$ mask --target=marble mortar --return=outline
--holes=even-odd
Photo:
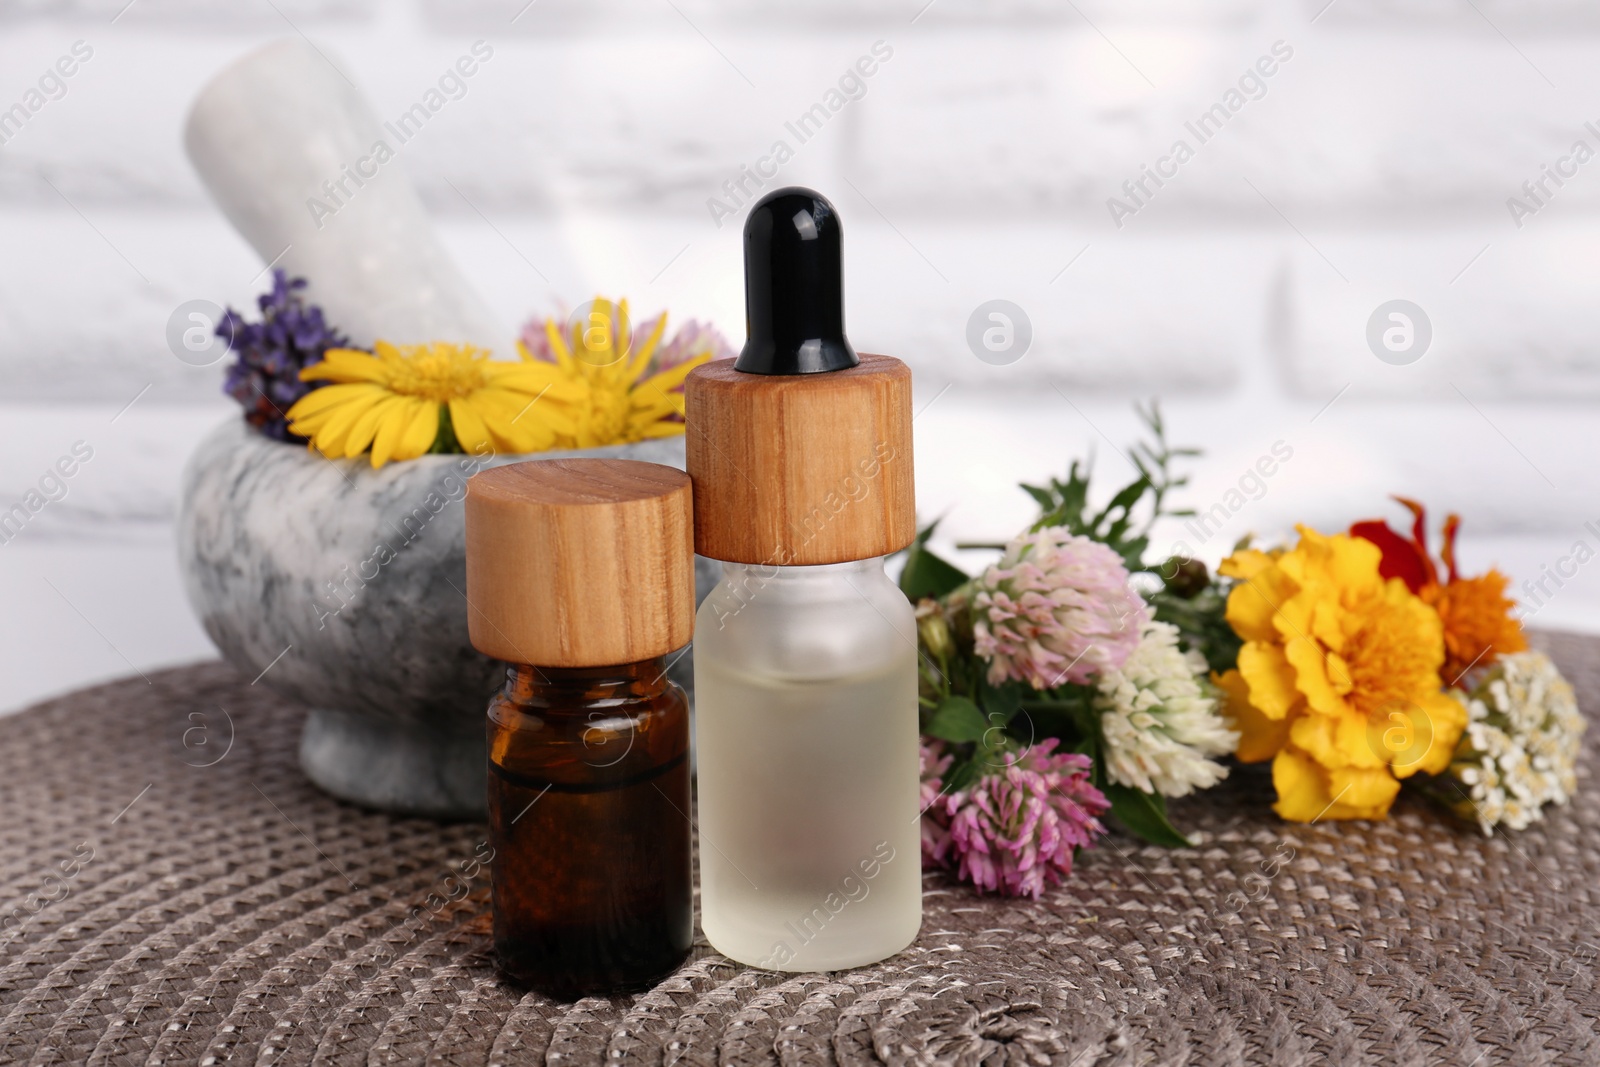
[[[475,652],[468,641],[463,505],[466,475],[483,466],[575,455],[620,457],[684,467],[682,437],[582,451],[480,459],[461,455],[430,455],[372,470],[366,459],[334,461],[256,433],[240,419],[230,419],[202,440],[183,474],[178,522],[180,562],[190,603],[226,660],[246,676],[310,707],[299,748],[303,769],[321,788],[357,804],[394,812],[448,818],[483,818],[486,786],[485,710],[490,694],[504,682],[504,665]],[[697,598],[703,598],[716,582],[717,564],[696,558]],[[669,674],[687,689],[692,687],[691,655],[686,650],[673,661]]]

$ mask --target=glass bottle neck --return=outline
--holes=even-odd
[[[727,616],[740,613],[747,607],[755,607],[758,613],[769,611],[783,612],[799,608],[858,603],[865,597],[870,601],[872,593],[891,586],[886,576],[883,557],[872,558],[836,564],[804,566],[755,565],[724,563],[722,580],[712,598],[707,601],[720,626],[724,624]]]
[[[508,665],[506,695],[517,702],[553,705],[589,704],[653,698],[663,692],[672,684],[667,676],[667,656],[660,656],[631,663],[601,667],[557,668],[520,664]]]
[[[802,566],[782,566],[771,564],[743,564],[722,562],[724,581],[739,582],[749,580],[774,581],[798,584],[832,584],[858,577],[867,578],[879,576],[884,572],[885,557],[870,557],[865,559],[833,564]]]

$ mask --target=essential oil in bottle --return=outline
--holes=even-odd
[[[916,635],[912,606],[884,573],[883,558],[914,538],[910,370],[896,358],[855,353],[843,330],[842,229],[833,205],[812,190],[788,188],[770,194],[753,206],[744,231],[748,341],[737,360],[712,361],[686,380],[687,466],[694,483],[696,551],[724,562],[723,579],[701,606],[696,629],[695,676],[702,927],[714,948],[740,962],[779,971],[829,970],[862,965],[890,956],[914,940],[921,922]]]
[[[694,613],[690,483],[684,472],[656,464],[597,459],[533,461],[490,469],[469,479],[466,504],[468,629],[475,648],[508,664],[507,684],[488,706],[489,802],[494,940],[498,965],[511,978],[561,1000],[648,987],[675,969],[687,955],[693,936],[688,705],[683,691],[667,678],[667,657],[691,638]]]

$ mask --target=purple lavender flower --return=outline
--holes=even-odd
[[[1106,830],[1097,817],[1110,809],[1109,801],[1089,780],[1090,758],[1076,753],[1053,754],[1057,739],[1045,739],[993,773],[985,773],[966,788],[932,802],[923,820],[933,819],[934,826],[924,831],[925,856],[942,865],[954,865],[957,877],[987,891],[1039,899],[1046,885],[1061,884],[1070,873],[1075,849],[1088,846]],[[924,750],[924,775],[932,773],[934,782],[945,768],[937,750]],[[923,794],[931,791],[925,780]]]
[[[349,339],[327,324],[320,307],[306,304],[299,291],[308,285],[304,278],[289,279],[283,269],[273,269],[273,289],[257,298],[263,320],[257,323],[246,322],[238,312],[228,308],[215,333],[227,341],[235,357],[226,373],[224,390],[243,406],[247,422],[265,435],[284,441],[300,442],[305,439],[288,431],[284,415],[299,398],[325,383],[300,381],[299,373],[304,367],[321,361],[327,349],[349,347]]]

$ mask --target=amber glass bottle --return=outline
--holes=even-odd
[[[513,667],[504,690],[489,708],[489,815],[494,846],[493,889],[496,952],[502,969],[520,981],[564,999],[646,985],[672,971],[686,955],[692,939],[688,706],[682,691],[667,678],[664,656],[618,667],[571,669]]]
[[[495,948],[500,968],[515,980],[563,1000],[646,987],[672,971],[687,955],[693,935],[688,709],[684,692],[666,677],[668,654],[687,644],[692,633],[694,598],[688,477],[670,467],[616,460],[551,460],[509,465],[478,474],[469,483],[466,513],[469,629],[475,647],[510,664],[506,686],[488,707],[489,801]]]

